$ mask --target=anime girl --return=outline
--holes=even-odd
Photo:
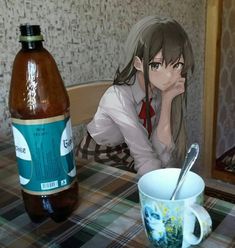
[[[155,169],[169,167],[176,167],[177,162],[184,157],[186,145],[185,118],[184,114],[185,110],[185,98],[184,94],[186,87],[186,77],[189,70],[193,71],[194,65],[193,53],[189,39],[185,31],[175,20],[168,18],[160,18],[156,16],[150,16],[144,18],[135,24],[132,28],[127,39],[125,53],[126,56],[124,66],[122,70],[117,69],[113,84],[104,94],[101,99],[96,113],[93,119],[87,126],[87,134],[82,140],[78,148],[78,157],[84,159],[92,159],[96,161],[118,167],[124,166],[129,170],[135,171],[140,175]]]

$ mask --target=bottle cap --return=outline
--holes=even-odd
[[[39,41],[43,41],[43,36],[41,34],[41,30],[39,25],[35,25],[25,24],[24,25],[20,25],[20,31],[21,33],[20,38],[20,42],[26,42]]]

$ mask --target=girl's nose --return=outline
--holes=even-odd
[[[178,77],[179,77],[178,72],[174,70],[175,69],[170,66],[169,65],[166,69],[165,74],[168,80],[170,81],[174,80],[173,81]]]
[[[172,80],[173,76],[174,76],[173,72],[174,71],[169,68],[167,68],[165,72],[165,74],[168,80]]]
[[[169,78],[173,77],[171,76],[173,75],[171,70],[167,70],[166,72],[166,76]]]

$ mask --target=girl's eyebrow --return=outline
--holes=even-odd
[[[184,59],[185,58],[181,57],[179,58],[174,62],[170,63],[173,65],[177,64],[178,63],[183,63],[184,65]]]
[[[181,56],[181,58],[177,60],[174,64],[177,63],[184,63],[184,60]]]
[[[184,62],[184,58],[183,57],[182,54],[178,60],[179,62],[183,62],[182,61]]]
[[[153,60],[153,61],[158,60],[163,60],[163,57],[155,57]]]

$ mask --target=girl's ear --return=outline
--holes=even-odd
[[[135,56],[134,59],[134,66],[137,71],[139,71],[143,72],[143,63],[139,57],[137,56]]]

